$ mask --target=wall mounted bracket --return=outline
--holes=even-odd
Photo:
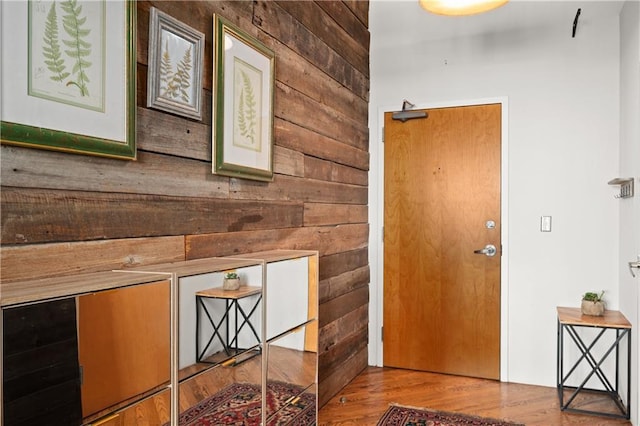
[[[620,193],[614,197],[616,198],[630,198],[634,196],[634,178],[615,178],[608,182],[609,185],[620,185]]]
[[[640,269],[640,256],[639,254],[637,258],[638,260],[634,262],[632,261],[628,262],[629,269],[632,276],[635,278],[636,276],[633,269],[636,268],[636,269]]]

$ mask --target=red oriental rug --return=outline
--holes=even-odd
[[[261,390],[259,385],[244,383],[236,383],[225,388],[182,413],[179,418],[179,426],[214,426],[227,425],[246,426],[261,425]],[[300,394],[303,389],[294,385],[278,382],[269,382],[267,394],[267,422],[268,426],[285,425],[307,426],[316,424],[315,407],[315,395],[307,393]],[[292,397],[297,395],[301,397],[294,403],[287,403]]]
[[[396,405],[391,405],[378,422],[376,426],[470,426],[524,426],[523,424],[488,418],[467,415],[459,413],[447,412]]]

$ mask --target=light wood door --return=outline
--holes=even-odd
[[[500,329],[500,210],[501,104],[429,109],[427,119],[410,119],[404,123],[392,119],[392,113],[385,114],[384,239],[384,320],[383,349],[385,366],[495,379],[499,379]],[[492,257],[473,252],[493,243],[498,253]]]
[[[100,292],[78,297],[78,320],[79,354],[80,363],[83,369],[83,382],[81,388],[83,417],[87,417],[104,409],[128,400],[167,383],[170,379],[170,289],[168,281],[147,284]]]

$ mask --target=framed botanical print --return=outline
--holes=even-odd
[[[2,2],[2,52],[1,75],[2,96],[0,130],[2,143],[38,148],[135,160],[136,71],[136,2],[117,0],[73,0],[65,1],[39,0]]]
[[[273,177],[273,108],[275,60],[275,53],[258,40],[241,31],[224,18],[214,15],[215,52],[213,112],[213,172],[222,175],[265,181],[270,181]]]
[[[147,106],[198,120],[202,119],[202,74],[205,38],[204,34],[184,24],[167,14],[152,7],[150,13],[149,36],[149,57],[147,99]]]

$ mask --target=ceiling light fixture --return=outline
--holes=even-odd
[[[508,0],[419,0],[420,6],[426,10],[434,14],[455,16],[470,15],[486,12],[501,6],[508,2]]]

